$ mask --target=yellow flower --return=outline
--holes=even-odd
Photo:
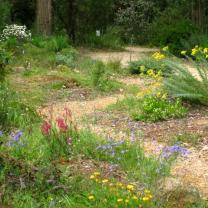
[[[126,198],[125,203],[129,203],[129,199],[127,199]]]
[[[197,48],[193,48],[192,51],[191,55],[194,56],[197,54],[198,50]]]
[[[165,100],[167,98],[167,94],[163,94],[161,98]]]
[[[132,198],[132,199],[137,200],[138,200],[138,197],[134,195]]]
[[[96,182],[98,183],[99,181],[100,180],[96,178],[95,181]]]
[[[203,52],[204,50],[204,53],[208,53],[208,48],[204,48]]]
[[[149,201],[151,199],[148,197],[143,197],[142,200],[145,201]]]
[[[100,176],[101,175],[100,172],[94,172],[95,177],[96,176]]]
[[[164,51],[168,51],[169,49],[169,47],[167,46],[162,49]]]
[[[150,190],[146,189],[144,191],[145,194],[150,194],[151,193]]]
[[[104,179],[103,181],[102,179],[102,183],[108,183],[110,181],[108,179]]]
[[[92,175],[91,174],[90,179],[95,179],[95,177],[96,176]]]
[[[155,74],[153,69],[149,69],[147,72],[148,75],[150,76],[154,76],[154,74]]]
[[[124,199],[120,198],[118,199],[117,200],[118,204],[119,203],[123,202],[123,200]]]
[[[157,60],[159,61],[165,58],[165,55],[160,53],[161,52],[157,52],[153,54],[152,57]]]
[[[150,193],[148,196],[151,200],[153,197]]]
[[[127,189],[130,191],[134,191],[135,189],[135,187],[133,185],[129,184],[128,186],[127,184]]]
[[[159,98],[160,96],[161,98],[161,92],[158,92],[156,96]]]
[[[123,184],[119,182],[116,184],[118,187],[123,187]]]
[[[87,199],[91,200],[95,200],[95,197],[92,195],[91,195],[87,197],[89,198]]]
[[[181,55],[184,55],[184,57],[187,53],[187,51],[181,51]]]

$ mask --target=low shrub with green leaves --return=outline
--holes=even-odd
[[[171,62],[167,62],[168,66],[174,70],[174,72],[170,77],[165,80],[164,86],[170,95],[174,97],[179,98],[190,101],[192,103],[198,103],[204,105],[208,105],[208,64],[206,60],[204,60],[203,63],[197,63],[191,62],[194,64],[194,68],[187,68],[186,66],[179,64]]]
[[[181,105],[183,104],[178,100],[174,102],[172,102],[151,96],[147,96],[141,101],[141,105],[137,112],[135,111],[131,113],[134,120],[138,120],[146,122],[154,122],[162,120],[166,120],[170,118],[181,118],[185,116],[187,112],[187,109]]]
[[[59,65],[65,65],[69,67],[73,67],[73,68],[75,67],[75,63],[78,52],[73,48],[66,48],[68,49],[63,49],[63,50],[56,54],[56,64]]]
[[[149,122],[153,122],[170,119],[171,118],[180,118],[184,117],[187,113],[187,109],[183,106],[180,100],[172,101],[171,101],[153,96],[146,96],[142,98],[136,98],[130,97],[118,102],[118,103],[109,107],[109,110],[117,110],[125,112],[129,112],[128,113],[132,119],[140,121]]]
[[[146,74],[148,70],[152,70],[157,73],[157,72],[161,71],[163,75],[167,75],[171,73],[172,72],[172,68],[171,68],[167,65],[166,65],[164,60],[155,60],[154,58],[150,57],[145,57],[139,60],[130,62],[129,65],[129,70],[131,74],[139,74],[143,73]]]

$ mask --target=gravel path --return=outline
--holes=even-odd
[[[172,173],[183,181],[184,185],[192,185],[199,190],[203,197],[208,198],[208,144],[198,150],[192,147],[192,152],[188,160],[183,161],[179,160],[173,168]],[[93,116],[99,109],[103,109],[119,100],[123,99],[126,96],[122,94],[116,94],[116,95],[105,97],[100,97],[93,100],[87,101],[72,101],[57,103],[52,106],[47,106],[38,110],[43,116],[48,117],[52,109],[53,113],[53,117],[56,118],[62,116],[64,113],[64,108],[69,108],[72,113],[74,118],[80,123],[83,116],[91,115]],[[112,60],[117,61],[121,61],[122,65],[126,66],[130,60],[135,60],[142,57],[147,53],[156,51],[158,49],[153,49],[130,47],[126,51],[118,52],[104,52],[102,51],[94,52],[87,50],[82,49],[82,53],[95,59],[98,59],[104,61],[108,61]],[[176,122],[162,122],[161,125],[153,124],[151,128],[147,129],[143,129],[145,134],[157,136],[168,133],[167,129],[168,127],[175,128]],[[111,126],[108,121],[106,125],[94,124],[87,125],[94,131],[99,134],[105,135],[110,133],[114,138],[119,137],[123,135],[123,132],[118,130],[113,131]],[[199,119],[187,121],[186,125],[187,129],[193,127],[196,131],[204,126],[204,131],[208,131],[208,117],[203,117],[203,119]],[[136,84],[139,86],[143,86],[143,81],[139,78],[127,78],[125,79],[121,79],[122,82],[128,84]],[[145,149],[148,151],[154,151],[155,146],[149,138],[145,138]],[[178,123],[183,127],[183,121],[178,120]],[[156,146],[160,145],[156,137]],[[98,120],[102,119],[98,113]],[[123,126],[123,130],[129,127],[127,126]],[[115,129],[118,128],[117,123],[115,125]],[[208,138],[204,139],[208,142]],[[107,120],[108,116],[104,119]],[[182,128],[182,132],[184,129]]]

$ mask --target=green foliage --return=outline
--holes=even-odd
[[[10,22],[10,15],[11,15],[10,13],[11,5],[9,1],[7,0],[0,0],[0,15],[1,13],[0,18],[0,32],[4,27],[4,26]]]
[[[188,142],[188,144],[197,145],[200,141],[200,136],[197,134],[185,133],[181,133],[183,134],[179,134],[173,137],[174,138],[169,141],[173,144],[178,143],[183,143],[181,144],[185,143],[187,144]]]
[[[142,99],[130,97],[118,102],[117,104],[111,106],[109,109],[113,109],[121,111],[126,112],[135,120],[147,122],[155,122],[163,120],[166,120],[170,118],[180,118],[184,117],[187,113],[187,109],[183,106],[180,100],[175,101],[175,102],[162,99],[152,96],[146,96]]]
[[[111,75],[108,70],[106,65],[101,62],[96,62],[92,68],[91,73],[91,79],[93,87],[94,87],[102,91],[104,91],[106,92],[110,90],[112,91],[119,90],[122,86],[122,84],[114,80],[112,80]]]
[[[6,72],[6,67],[9,63],[10,60],[12,56],[11,57],[11,53],[10,53],[6,50],[5,49],[0,47],[0,84],[5,80]]]
[[[56,64],[59,65],[65,65],[69,67],[73,67],[74,69],[75,65],[76,58],[78,54],[78,53],[75,49],[71,47],[71,48],[64,49],[58,53],[56,55]]]
[[[142,100],[140,108],[139,107],[138,111],[132,112],[132,117],[134,120],[138,120],[146,122],[154,122],[162,120],[166,120],[170,118],[181,118],[185,116],[187,112],[187,110],[186,108],[182,106],[181,102],[178,99],[176,102],[172,103],[166,100],[159,99],[155,97],[151,96],[147,96]]]
[[[64,49],[68,48],[70,43],[69,39],[65,36],[59,35],[55,36],[49,37],[40,36],[36,36],[31,39],[31,43],[35,46],[41,48],[45,48],[51,51],[55,52],[59,52],[63,50]]]
[[[15,127],[26,126],[30,124],[31,122],[38,121],[38,117],[35,112],[31,107],[26,106],[19,100],[18,96],[14,91],[10,89],[8,84],[6,83],[0,83],[0,98],[1,96],[0,103],[0,127],[5,129],[9,129],[11,127]]]
[[[62,50],[68,47],[69,47],[69,41],[67,37],[65,36],[55,36],[46,41],[46,43],[45,47],[52,51],[56,52],[60,52]]]
[[[107,32],[99,37],[94,34],[89,34],[85,37],[84,44],[89,47],[92,48],[108,49],[117,50],[122,50],[124,45],[124,44],[119,35],[111,32]]]
[[[118,10],[117,15],[117,22],[121,27],[123,30],[122,34],[121,34],[124,39],[126,39],[128,43],[137,43],[139,42],[144,44],[145,36],[147,34],[146,32],[149,26],[152,22],[159,11],[154,1],[138,0],[140,1],[121,1],[122,7]]]
[[[47,38],[43,36],[36,36],[32,37],[32,39],[30,41],[32,44],[33,45],[39,48],[44,48],[45,44],[45,43],[47,40]]]
[[[158,46],[163,47],[168,45],[169,47],[170,52],[176,55],[179,55],[181,50],[184,49],[183,42],[182,40],[187,40],[195,30],[193,25],[191,21],[186,17],[184,17],[184,5],[179,5],[171,7],[171,6],[164,11],[161,16],[155,20],[152,24],[149,29],[150,36],[149,37],[149,41],[154,45]]]
[[[154,59],[154,58],[149,57],[145,57],[139,60],[130,62],[129,65],[129,70],[131,74],[139,74],[143,73],[146,74],[148,70],[152,69],[155,73],[159,73],[157,72],[161,71],[163,75],[167,75],[171,73],[172,71],[172,69],[166,65],[164,60],[160,60],[160,61]]]
[[[183,50],[190,51],[196,46],[200,46],[204,48],[206,48],[208,44],[208,38],[207,34],[202,34],[198,32],[192,33],[190,37],[186,39],[182,39],[181,42],[183,46]]]
[[[170,76],[170,77],[166,79],[165,83],[165,87],[171,96],[184,99],[188,101],[205,105],[208,105],[208,75],[207,77],[208,71],[208,65],[206,61],[204,60],[202,64],[198,64],[191,62],[193,63],[195,68],[191,69],[189,69],[184,66],[183,65],[171,62],[167,62],[166,64],[173,69],[175,73]]]

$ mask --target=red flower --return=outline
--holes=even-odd
[[[64,119],[60,118],[59,118],[55,121],[57,121],[58,126],[61,131],[67,131],[68,129],[68,125],[66,124]]]
[[[42,134],[45,136],[49,136],[51,128],[52,127],[50,123],[46,121],[44,121],[41,127]]]

